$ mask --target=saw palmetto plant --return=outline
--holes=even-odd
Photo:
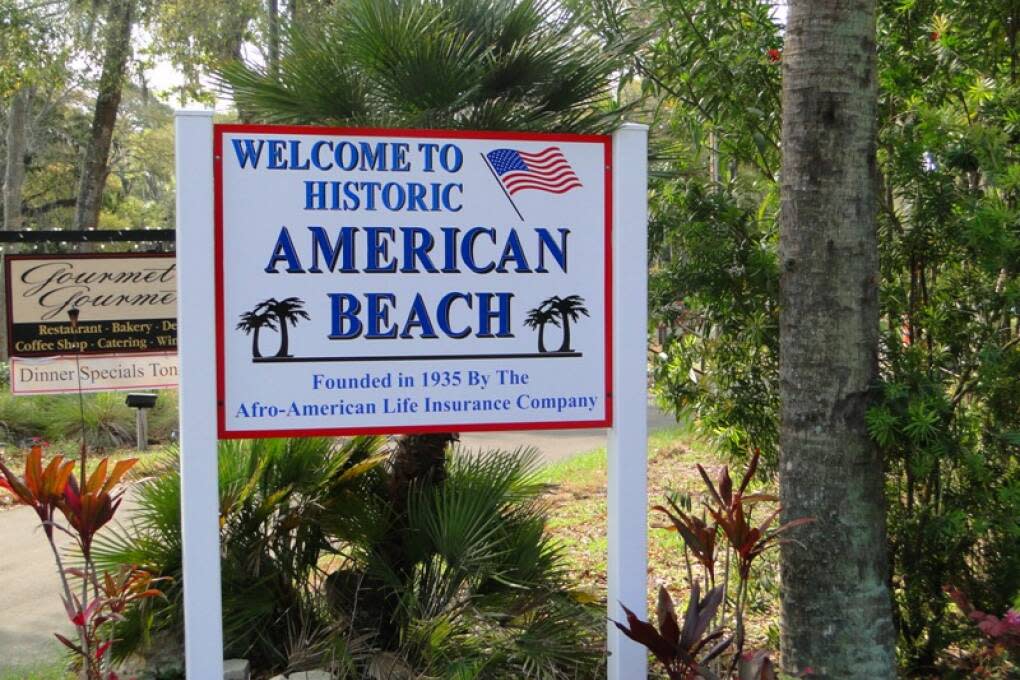
[[[338,677],[363,678],[385,671],[393,676],[477,679],[598,677],[604,641],[602,610],[589,604],[571,588],[558,547],[548,538],[535,452],[452,453],[442,481],[406,480],[405,506],[394,504],[392,454],[382,439],[369,437],[347,440],[309,439],[226,442],[220,444],[220,494],[224,630],[227,654],[251,659],[257,669],[269,671],[329,667]],[[106,567],[130,562],[165,580],[158,582],[166,597],[130,606],[118,631],[118,655],[145,648],[151,638],[178,640],[183,633],[179,474],[171,469],[136,485],[137,508],[132,523],[98,538],[93,552]]]
[[[400,0],[348,0],[317,19],[314,25],[297,25],[283,47],[278,73],[257,65],[234,63],[221,72],[223,89],[232,96],[244,117],[270,123],[577,132],[606,132],[617,125],[625,111],[613,103],[611,84],[620,64],[619,50],[610,49],[585,31],[583,18],[548,0],[429,0],[423,3]]]

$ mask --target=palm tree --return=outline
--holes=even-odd
[[[626,47],[607,48],[584,28],[584,18],[557,3],[522,0],[350,0],[323,11],[317,21],[304,23],[283,42],[279,68],[235,62],[221,71],[221,85],[239,107],[261,121],[275,123],[545,131],[606,132],[616,127],[629,109],[613,104],[611,84]]]
[[[581,315],[589,316],[589,312],[584,305],[584,299],[578,295],[571,295],[561,299],[557,296],[550,297],[542,303],[542,307],[548,307],[552,313],[559,314],[563,325],[563,336],[562,343],[557,352],[571,352],[570,324],[577,321]]]
[[[556,326],[560,325],[555,312],[543,303],[543,304],[529,311],[524,324],[529,327],[538,329],[538,345],[540,354],[548,352],[544,342],[544,336],[545,326],[548,322]]]
[[[259,348],[259,334],[261,329],[265,327],[276,331],[275,321],[272,315],[266,312],[259,312],[259,306],[254,310],[243,313],[240,318],[241,320],[237,325],[237,329],[252,335],[252,354],[253,358],[261,358],[261,354]]]
[[[257,305],[256,310],[262,309],[268,314],[276,317],[281,335],[280,347],[274,357],[290,357],[289,350],[288,325],[296,325],[301,318],[308,320],[310,316],[302,309],[305,302],[296,297],[289,297],[282,300],[271,298]]]

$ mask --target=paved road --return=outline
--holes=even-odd
[[[461,445],[473,449],[514,449],[522,446],[538,448],[543,459],[546,463],[556,462],[576,454],[605,446],[607,431],[600,429],[594,430],[570,430],[523,432],[495,432],[465,433],[461,435]],[[671,416],[663,413],[650,405],[647,418],[649,431],[664,429],[676,425],[676,420]]]
[[[0,671],[36,661],[53,659],[56,647],[52,632],[70,633],[70,625],[59,598],[59,583],[48,544],[38,528],[38,519],[34,512],[26,507],[0,512],[0,591],[3,597],[3,614],[0,618]],[[606,442],[606,430],[574,430],[568,431],[466,433],[461,438],[462,445],[474,449],[511,449],[523,446],[537,447],[546,462],[558,461],[575,454],[604,446]],[[676,421],[651,407],[648,414],[649,430],[671,427]]]
[[[38,516],[30,508],[21,507],[0,512],[0,590],[3,594],[4,613],[0,618],[0,670],[13,668],[36,661],[53,659],[59,645],[53,635],[54,631],[69,635],[72,631],[59,596],[59,580],[49,545],[39,526]]]

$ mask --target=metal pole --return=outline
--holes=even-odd
[[[177,197],[176,206],[178,247],[178,301],[180,382],[179,387],[183,563],[186,675],[197,680],[220,680],[223,676],[223,648],[219,542],[219,519],[215,365],[211,341],[214,334],[214,301],[210,292],[214,286],[213,217],[213,113],[209,111],[177,111],[175,118],[175,131]]]
[[[136,449],[139,451],[145,451],[147,448],[148,433],[147,435],[147,410],[143,408],[136,408]]]
[[[625,124],[613,136],[613,209],[612,240],[614,267],[612,286],[613,298],[613,426],[609,433],[608,452],[608,607],[610,620],[625,621],[621,602],[643,619],[647,619],[647,302],[647,125]],[[608,680],[639,680],[647,677],[647,653],[645,648],[629,640],[610,621],[608,625]]]

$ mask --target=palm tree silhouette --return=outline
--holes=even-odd
[[[540,307],[547,307],[552,312],[560,315],[563,326],[563,338],[562,343],[557,352],[569,352],[573,351],[570,346],[570,324],[577,321],[581,315],[589,316],[589,312],[584,305],[584,299],[578,295],[571,295],[564,298],[554,296],[544,301]]]
[[[281,337],[280,348],[274,357],[287,357],[291,356],[288,352],[289,347],[288,326],[297,324],[301,318],[308,320],[310,316],[302,309],[305,302],[296,297],[289,297],[282,300],[277,300],[273,298],[268,299],[256,306],[256,311],[263,310],[268,314],[276,317]]]
[[[548,352],[544,342],[544,336],[545,326],[548,322],[556,326],[560,325],[556,314],[554,311],[543,304],[529,311],[528,316],[525,321],[525,325],[529,327],[538,329],[538,345],[540,354]]]
[[[243,313],[240,317],[241,321],[237,325],[237,329],[252,335],[252,354],[253,358],[261,358],[261,354],[259,348],[259,334],[261,329],[265,327],[276,331],[275,319],[269,313],[259,312],[257,306],[255,310]]]

